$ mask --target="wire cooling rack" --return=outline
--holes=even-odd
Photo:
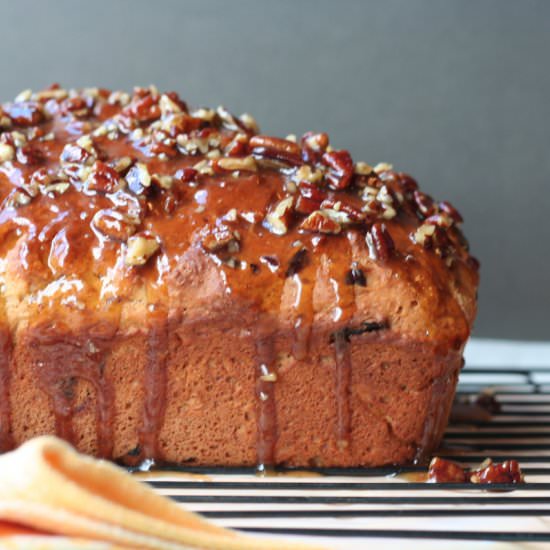
[[[547,366],[513,368],[501,366],[466,367],[461,374],[458,391],[459,399],[468,400],[490,387],[502,409],[489,418],[451,423],[438,454],[467,466],[476,466],[488,456],[495,460],[518,459],[528,482],[522,486],[504,484],[488,486],[468,484],[430,484],[416,481],[414,476],[426,471],[425,467],[317,470],[306,476],[258,477],[249,469],[185,469],[188,474],[160,472],[147,480],[159,493],[170,496],[190,509],[201,513],[217,524],[249,532],[281,538],[281,549],[288,538],[310,542],[332,548],[476,548],[517,546],[520,541],[522,547],[550,547],[550,360]]]

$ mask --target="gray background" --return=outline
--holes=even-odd
[[[249,111],[257,117],[264,132],[282,135],[310,130],[328,130],[335,146],[349,148],[355,158],[373,162],[386,160],[416,176],[427,192],[455,203],[465,217],[465,231],[482,263],[479,316],[475,336],[550,340],[550,225],[547,220],[550,198],[550,1],[538,0],[247,1],[27,0],[0,0],[1,41],[0,97],[3,102],[25,88],[41,88],[56,80],[66,87],[93,85],[129,89],[135,84],[156,83],[161,89],[177,89],[191,104],[215,105],[222,103],[235,112]]]

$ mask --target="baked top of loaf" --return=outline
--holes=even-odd
[[[460,230],[461,216],[448,202],[437,202],[418,189],[415,179],[384,164],[354,163],[347,151],[333,149],[326,133],[308,133],[298,140],[291,136],[284,139],[262,135],[251,116],[235,117],[224,108],[191,110],[175,93],[160,94],[155,88],[136,88],[132,94],[96,89],[66,90],[53,86],[39,93],[23,92],[15,101],[0,106],[0,283],[3,289],[1,311],[12,331],[22,326],[62,321],[73,330],[101,319],[114,319],[118,331],[135,331],[142,326],[141,320],[161,310],[163,315],[202,319],[222,315],[237,303],[272,317],[280,327],[287,325],[298,333],[315,322],[360,331],[380,325],[416,339],[434,339],[458,349],[467,338],[475,313],[478,267]]]

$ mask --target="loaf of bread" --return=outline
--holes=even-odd
[[[466,342],[475,316],[478,266],[459,227],[463,219],[455,208],[420,191],[415,180],[385,164],[354,163],[347,151],[333,149],[325,132],[283,139],[260,134],[252,116],[235,117],[224,108],[191,110],[175,93],[160,94],[156,88],[136,88],[132,94],[101,89],[65,90],[56,85],[37,93],[26,91],[0,109],[0,444],[5,451],[38,434],[57,434],[84,452],[132,465],[148,458],[158,462],[197,465],[319,467],[371,466],[420,460],[439,444],[447,421]]]

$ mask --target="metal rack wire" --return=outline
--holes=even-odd
[[[426,470],[422,466],[364,469],[318,469],[320,476],[259,478],[247,469],[185,469],[197,476],[186,477],[162,473],[147,480],[158,492],[167,495],[210,518],[218,524],[250,532],[310,538],[336,548],[361,548],[366,540],[422,539],[423,548],[430,541],[454,540],[550,543],[550,406],[550,368],[539,367],[530,369],[466,368],[461,375],[457,396],[467,399],[490,387],[502,408],[488,420],[451,423],[438,454],[469,466],[475,466],[488,456],[496,460],[518,459],[528,482],[521,486],[503,484],[488,486],[465,484],[429,484],[402,479]]]

